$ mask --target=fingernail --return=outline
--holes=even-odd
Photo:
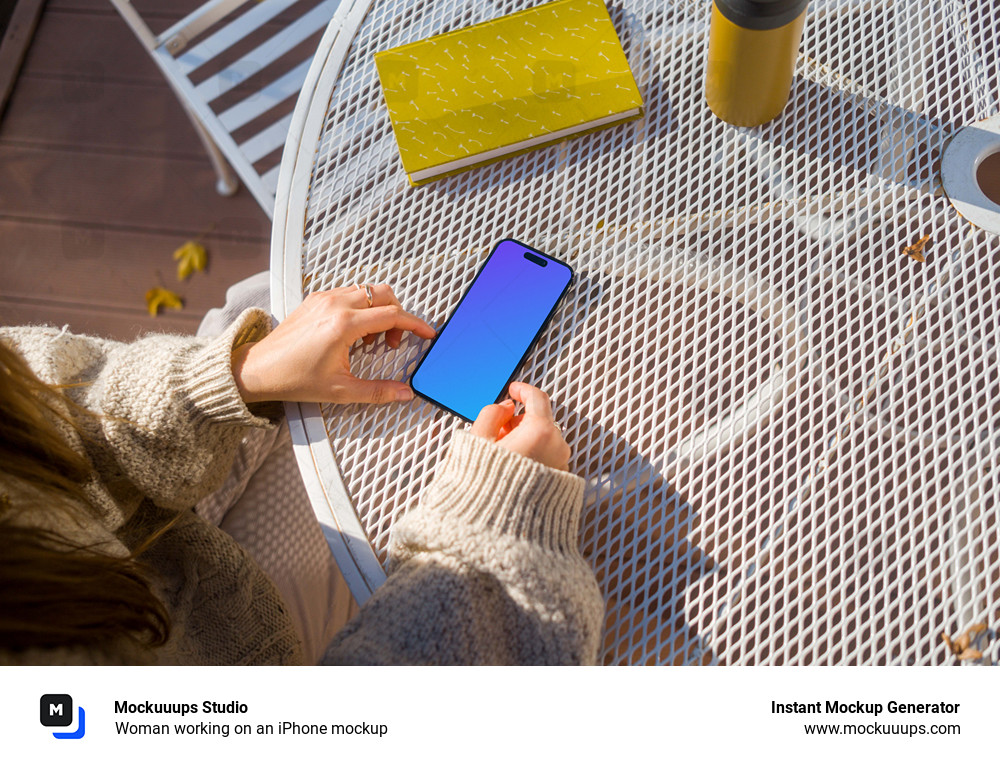
[[[405,402],[409,401],[413,399],[413,393],[411,389],[407,388],[397,390],[396,395],[396,401],[401,402]]]

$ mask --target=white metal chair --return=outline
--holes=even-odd
[[[304,80],[319,38],[313,39],[328,23],[341,0],[212,0],[156,36],[128,0],[111,0],[167,79],[188,114],[207,151],[219,178],[217,186],[218,193],[229,196],[239,187],[234,170],[270,218],[273,214],[276,186],[281,157],[295,100]]]

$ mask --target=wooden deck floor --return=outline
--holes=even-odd
[[[69,325],[71,331],[130,340],[143,331],[194,332],[205,310],[222,303],[228,285],[268,267],[270,221],[245,189],[226,199],[214,191],[215,176],[192,126],[158,70],[107,0],[48,0],[0,128],[0,323]],[[157,32],[199,5],[202,0],[134,0],[134,4]],[[178,283],[172,252],[190,238],[198,238],[209,250],[209,270]],[[152,318],[147,314],[143,294],[156,284],[176,291],[185,298],[185,308]]]

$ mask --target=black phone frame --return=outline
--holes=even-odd
[[[558,258],[549,255],[513,238],[508,237],[497,242],[479,268],[473,278],[443,325],[407,379],[415,395],[468,423],[474,422],[431,397],[420,392],[413,384],[413,378],[434,346],[447,329],[448,325],[496,251],[504,242],[510,242],[530,252],[566,267],[570,273],[570,278],[556,300],[509,377],[503,385],[495,398],[494,403],[506,392],[547,326],[576,277],[576,273],[570,264]]]

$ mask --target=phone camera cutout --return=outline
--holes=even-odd
[[[528,260],[541,267],[547,267],[547,261],[529,252],[524,252],[524,258]]]

